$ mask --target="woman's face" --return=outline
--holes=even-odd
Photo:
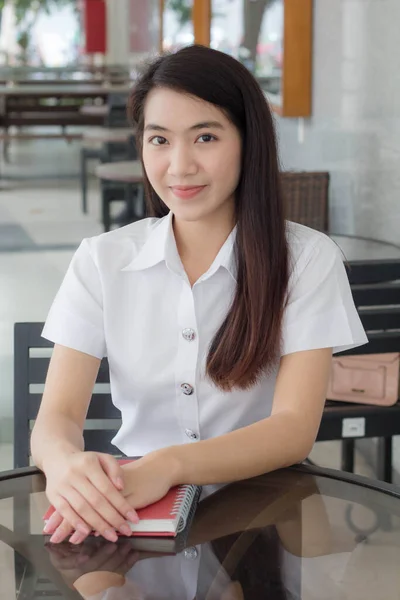
[[[239,181],[241,165],[241,140],[239,132],[219,108],[200,99],[165,88],[156,88],[151,91],[147,98],[144,113],[143,159],[146,172],[152,187],[178,220],[187,221],[207,220],[218,217],[232,218],[234,211],[234,195]]]

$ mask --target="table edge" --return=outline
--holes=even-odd
[[[29,475],[33,475],[42,474],[42,472],[37,467],[31,466],[33,467],[26,467],[15,469],[4,471],[0,471],[0,481],[13,479]]]
[[[319,477],[323,477],[329,479],[352,484],[386,494],[400,499],[400,486],[382,481],[369,478],[364,476],[343,471],[314,465],[297,464],[287,468],[290,470]],[[39,475],[43,473],[36,467],[25,467],[22,468],[0,472],[0,482],[6,480],[14,479],[31,475]]]
[[[386,494],[400,499],[400,486],[371,478],[357,474],[330,468],[313,465],[298,464],[290,467],[288,469],[307,474],[323,477],[329,479],[352,484]]]

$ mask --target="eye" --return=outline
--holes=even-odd
[[[208,143],[212,141],[215,141],[217,138],[211,134],[203,134],[196,140],[199,141],[201,143]]]
[[[164,145],[169,142],[167,142],[166,138],[165,138],[161,136],[154,136],[148,141],[152,144],[156,146]]]

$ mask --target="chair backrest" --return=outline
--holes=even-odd
[[[348,265],[347,270],[353,297],[357,310],[368,337],[370,344],[344,352],[344,354],[370,354],[392,352],[400,352],[400,260],[380,260],[378,261],[358,261]]]
[[[126,141],[112,142],[107,142],[103,144],[100,160],[104,163],[134,160],[138,160],[138,156],[136,144],[136,137],[133,133]]]
[[[329,231],[329,186],[330,176],[328,172],[293,172],[287,171],[281,173],[281,179],[287,219],[310,227],[322,231]]]
[[[30,448],[30,434],[32,425],[37,416],[52,349],[53,344],[40,336],[44,323],[15,323],[14,330],[14,468],[29,466]],[[84,432],[85,449],[117,454],[116,447],[111,444],[111,440],[119,428],[121,416],[119,411],[112,403],[109,388],[109,371],[107,359],[103,359],[100,367],[90,405],[87,414]]]
[[[129,127],[128,117],[127,112],[127,105],[129,97],[129,93],[110,93],[108,97],[108,101],[107,103],[109,110],[107,115],[105,119],[105,126],[115,128],[123,127],[124,128]]]

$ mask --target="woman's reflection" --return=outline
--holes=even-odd
[[[136,550],[131,539],[122,539],[116,544],[93,538],[76,548],[68,544],[47,546],[53,564],[61,573],[69,585],[75,587],[86,600],[259,600],[290,600],[298,598],[328,598],[327,589],[332,598],[342,598],[340,587],[330,580],[332,561],[344,556],[346,560],[354,546],[354,538],[337,545],[331,530],[323,501],[313,478],[289,472],[225,486],[204,499],[200,504],[190,531],[186,550],[177,555],[153,554]],[[324,562],[314,563],[318,573],[312,573],[312,579],[317,585],[307,581],[307,569],[312,571],[313,560],[319,556]],[[310,585],[310,593],[302,595]]]

